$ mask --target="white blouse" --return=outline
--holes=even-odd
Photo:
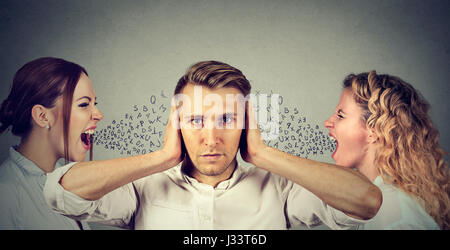
[[[383,198],[382,204],[376,216],[367,223],[363,225],[359,225],[358,229],[363,230],[399,230],[404,229],[439,230],[440,228],[430,215],[424,210],[416,200],[399,189],[391,185],[384,182],[381,176],[379,176],[374,180],[374,184],[377,185],[382,192]]]
[[[45,229],[43,230],[56,229],[80,230],[80,228],[76,221],[55,212],[48,206],[44,198],[43,191],[47,176],[38,166],[15,150],[12,146],[9,150],[9,157],[0,165],[0,229],[12,230],[10,229],[18,230],[23,229],[28,230]],[[83,222],[82,229],[89,229],[89,225]]]

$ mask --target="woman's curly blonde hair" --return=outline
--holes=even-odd
[[[429,105],[421,95],[409,84],[397,77],[388,75],[377,75],[375,71],[369,73],[353,74],[348,75],[344,81],[343,87],[353,90],[355,100],[363,110],[363,120],[370,131],[374,131],[378,139],[375,163],[379,170],[383,180],[394,185],[409,194],[419,198],[419,202],[434,219],[442,229],[450,229],[449,167],[444,160],[445,153],[439,144],[439,131],[433,126],[430,116],[428,115]]]

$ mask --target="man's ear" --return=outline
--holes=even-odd
[[[242,128],[239,145],[239,150],[246,150],[247,144],[247,138],[246,134],[248,123],[248,117],[250,101],[246,101],[248,102],[245,102],[244,116],[243,116],[244,118],[241,124],[238,125],[242,127]]]
[[[183,137],[180,131],[181,143],[181,157],[182,161],[185,160],[187,155],[188,155],[185,144]]]
[[[246,133],[246,129],[244,128],[243,127],[240,138],[239,147],[238,147],[241,151],[241,149],[245,150],[247,142],[246,137],[247,139]]]
[[[45,108],[43,105],[37,104],[38,105],[34,105],[31,111],[31,117],[34,123],[35,124],[40,127],[45,128],[50,128],[51,124],[50,123],[53,118],[52,114],[49,109]]]

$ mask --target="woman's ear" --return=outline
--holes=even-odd
[[[50,129],[50,125],[52,118],[52,114],[50,111],[50,110],[39,104],[35,105],[34,105],[31,111],[31,117],[34,123],[35,124],[40,127]]]
[[[378,137],[376,133],[374,128],[369,128],[368,131],[369,133],[368,138],[368,142],[372,144],[372,143],[376,143],[378,141]]]

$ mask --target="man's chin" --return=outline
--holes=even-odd
[[[194,167],[202,174],[208,176],[218,176],[222,174],[227,170],[227,166],[220,165],[216,164],[212,164],[208,163],[210,164],[200,164]]]
[[[205,161],[202,159],[197,159],[193,161],[188,157],[184,163],[183,166],[185,172],[192,176],[193,176],[194,172],[196,172],[202,175],[211,177],[223,175],[226,172],[232,168],[234,169],[235,164],[233,164],[233,160],[229,162],[224,159],[220,159],[219,161]]]

